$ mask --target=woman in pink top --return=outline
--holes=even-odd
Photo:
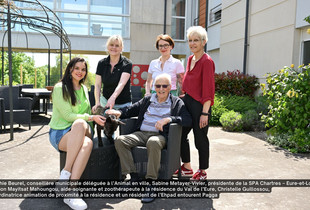
[[[152,94],[150,93],[155,93],[155,89],[152,83],[159,74],[166,73],[171,76],[171,91],[170,91],[173,95],[178,96],[177,90],[179,85],[180,91],[182,88],[182,83],[184,72],[184,68],[182,64],[179,60],[175,58],[171,55],[171,51],[174,47],[174,41],[169,35],[165,34],[166,35],[160,34],[162,35],[157,36],[156,47],[159,51],[161,55],[158,59],[152,60],[149,66],[147,79],[145,87],[146,92],[146,96]]]
[[[214,63],[210,56],[204,52],[204,47],[207,41],[207,33],[205,29],[200,26],[192,26],[187,31],[187,35],[189,47],[193,54],[188,59],[186,71],[183,81],[183,90],[185,93],[183,100],[192,117],[193,123],[191,128],[183,127],[181,147],[181,158],[184,163],[181,167],[181,174],[185,176],[192,176],[192,180],[204,180],[207,178],[207,174],[205,170],[209,167],[209,141],[207,136],[209,120],[211,116],[211,107],[214,103],[215,86],[214,77],[215,68]],[[193,127],[195,144],[199,155],[199,168],[194,175],[190,162],[190,152],[189,143],[187,138],[188,134]]]

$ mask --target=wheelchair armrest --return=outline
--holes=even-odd
[[[182,126],[175,123],[171,123],[169,129],[168,139],[167,146],[167,160],[166,158],[167,169],[164,176],[163,175],[163,179],[171,179],[172,176],[175,171],[180,168],[180,158],[181,142],[182,130]]]
[[[137,117],[133,117],[133,118],[124,119],[120,120],[126,124],[124,125],[120,125],[119,128],[119,133],[120,135],[124,135],[133,133],[136,129],[136,127]]]
[[[171,152],[174,151],[174,153],[180,151],[181,138],[182,132],[182,126],[176,123],[171,123],[169,129],[168,140],[167,144],[167,148],[168,152],[171,151]]]
[[[1,134],[3,132],[2,127],[4,124],[4,99],[2,98],[0,98],[0,126]]]

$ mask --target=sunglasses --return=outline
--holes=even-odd
[[[160,87],[165,88],[166,88],[170,85],[155,85],[156,88],[162,88]]]

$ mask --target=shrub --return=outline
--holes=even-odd
[[[257,113],[261,115],[266,115],[268,112],[268,107],[269,105],[268,100],[266,95],[258,95],[260,96],[255,96],[256,110]]]
[[[261,118],[265,121],[267,127],[270,128],[269,134],[280,137],[286,135],[289,142],[288,147],[290,147],[291,151],[298,152],[302,152],[309,151],[310,143],[310,76],[310,65],[304,66],[299,66],[297,70],[295,70],[293,65],[290,67],[285,67],[278,72],[267,76],[267,89],[263,83],[262,85],[263,93],[266,95],[269,103],[269,112]]]
[[[227,112],[228,110],[223,103],[223,97],[216,94],[214,100],[214,105],[212,107],[212,113],[210,121],[210,125],[216,126],[220,126],[221,124],[219,120],[223,113]]]
[[[246,131],[256,131],[263,130],[264,126],[260,121],[260,117],[256,110],[249,110],[248,111],[243,114],[242,113],[242,118],[243,130]]]
[[[220,122],[222,125],[224,130],[229,131],[241,131],[242,129],[242,115],[240,113],[236,112],[232,111],[226,112],[220,117]]]
[[[227,73],[215,73],[215,91],[218,93],[226,95],[248,96],[254,99],[254,95],[255,91],[259,88],[259,85],[258,78],[254,76],[249,76],[251,75],[241,73],[238,69],[234,71],[227,71]]]
[[[301,132],[304,132],[305,131],[297,130],[294,135],[284,134],[277,134],[273,136],[268,136],[267,141],[268,142],[277,146],[287,149],[292,152],[294,153],[301,152],[310,152],[310,146],[306,139],[302,138],[305,134]],[[308,135],[310,135],[310,133],[306,134]]]
[[[233,95],[229,96],[223,96],[223,105],[229,110],[234,110],[235,112],[244,113],[249,110],[255,110],[257,106],[257,105],[254,100],[247,96],[242,96]]]

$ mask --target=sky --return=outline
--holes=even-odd
[[[48,54],[46,53],[26,53],[27,56],[32,57],[34,58],[35,62],[35,66],[38,67],[46,65],[48,61]],[[90,66],[89,69],[90,72],[95,73],[96,73],[96,69],[98,61],[104,57],[103,55],[85,55],[85,57],[87,57],[88,62]],[[58,54],[51,54],[51,66],[55,66],[56,64],[56,55]]]

